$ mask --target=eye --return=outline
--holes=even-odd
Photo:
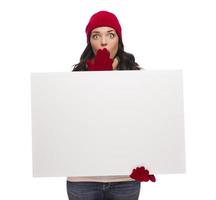
[[[92,40],[93,39],[95,40],[99,38],[99,34],[93,34],[92,36]]]
[[[109,34],[110,38],[114,38],[115,36],[115,34],[113,33],[111,33]]]

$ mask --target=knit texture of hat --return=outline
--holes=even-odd
[[[89,21],[86,27],[87,42],[91,41],[90,40],[90,37],[92,30],[98,27],[102,27],[105,26],[113,28],[116,32],[119,38],[122,38],[122,33],[121,26],[117,18],[113,13],[106,11],[100,11],[92,15],[92,16]]]

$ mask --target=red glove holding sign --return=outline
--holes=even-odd
[[[110,53],[105,47],[103,50],[99,49],[96,54],[95,58],[91,60],[87,60],[88,71],[98,71],[109,70],[113,70],[112,63],[113,63],[113,59],[110,58]]]
[[[133,171],[130,176],[131,178],[137,180],[135,181],[144,182],[142,181],[146,182],[150,180],[153,182],[157,181],[156,180],[155,176],[153,174],[149,174],[149,171],[147,170],[142,166],[143,167],[138,167],[135,169],[133,169]]]

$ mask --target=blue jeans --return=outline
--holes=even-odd
[[[70,200],[138,200],[139,195],[140,191],[140,182],[135,181],[115,182],[102,183],[100,182],[71,182],[67,181],[67,192],[69,199]]]

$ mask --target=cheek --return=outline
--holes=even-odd
[[[91,46],[94,53],[96,56],[96,53],[99,48],[99,44],[98,44],[95,42],[91,42]]]
[[[115,56],[118,50],[118,43],[115,43],[111,45],[110,46],[108,50],[110,51],[110,57],[113,59]]]

